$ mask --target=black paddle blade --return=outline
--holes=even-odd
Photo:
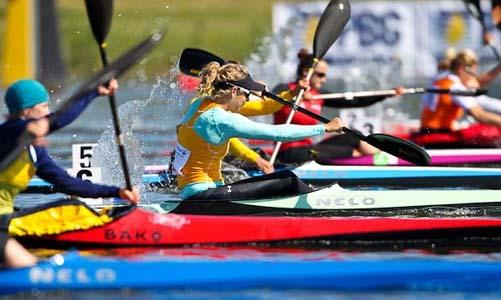
[[[331,0],[320,17],[319,23],[315,32],[313,49],[313,53],[316,58],[322,58],[333,43],[337,40],[351,16],[351,6],[348,0]]]
[[[70,96],[58,110],[58,113],[62,113],[67,107],[71,105],[73,101],[79,98],[89,92],[96,89],[100,85],[104,84],[113,78],[118,78],[133,65],[148,54],[163,38],[163,33],[159,32],[153,34],[142,42],[124,54],[116,60],[107,66],[79,88],[75,93]]]
[[[110,29],[112,19],[113,11],[113,0],[85,0],[86,8],[93,34],[95,38],[100,45],[104,43],[106,39]]]
[[[227,63],[224,59],[204,50],[193,48],[187,48],[182,51],[179,63],[179,67],[181,72],[187,75],[194,76],[198,76],[204,66],[211,62],[217,62],[222,65]]]
[[[423,166],[427,166],[431,164],[431,158],[427,152],[421,147],[412,142],[389,135],[385,134],[372,134],[366,137],[365,141],[370,144],[383,151],[398,157],[414,164]]]
[[[90,91],[95,90],[98,86],[107,82],[111,79],[120,77],[128,69],[152,50],[161,40],[163,36],[163,33],[155,33],[132,49],[127,52],[118,59],[106,67],[85,83],[63,102],[63,105],[50,117],[52,122],[57,119],[60,115],[72,105],[72,103]],[[7,167],[16,159],[17,159],[24,149],[33,141],[33,137],[26,131],[20,136],[18,145],[0,162],[0,171]]]
[[[463,0],[464,4],[465,4],[466,8],[470,14],[472,16],[476,19],[481,22],[482,26],[484,26],[483,13],[480,7],[480,1],[478,0]]]

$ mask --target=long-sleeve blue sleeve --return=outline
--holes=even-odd
[[[37,168],[36,175],[39,177],[55,186],[56,191],[72,195],[89,198],[108,197],[119,197],[119,188],[117,187],[96,184],[76,178],[72,177],[64,170],[55,164],[55,163],[50,157],[44,148],[35,146],[37,158],[36,164]]]
[[[15,119],[13,120],[9,120],[4,123],[0,125],[0,135],[1,139],[0,148],[0,158],[6,157],[9,153],[11,151],[17,146],[18,139],[21,135],[25,129],[29,121],[21,119]]]
[[[77,100],[60,115],[59,115],[57,119],[52,121],[50,127],[50,132],[57,130],[69,124],[75,120],[85,109],[95,98],[99,96],[98,91],[93,91],[88,93],[79,99]]]
[[[255,122],[237,113],[232,113],[219,108],[213,108],[201,114],[195,122],[194,129],[198,134],[208,142],[212,144],[220,144],[233,137],[259,139],[277,141],[286,141],[299,140],[308,137],[325,134],[325,129],[324,125],[272,125],[263,123]]]

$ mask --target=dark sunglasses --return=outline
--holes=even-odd
[[[248,91],[244,92],[244,93],[246,97],[246,101],[249,101],[250,99],[251,92],[249,91]]]
[[[326,77],[326,73],[320,72],[314,72],[314,73],[317,77],[322,78]]]

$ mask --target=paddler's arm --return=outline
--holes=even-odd
[[[495,80],[501,71],[501,63],[500,63],[490,70],[477,76],[477,78],[479,82],[481,87],[484,87],[488,85],[494,80]]]
[[[256,164],[257,168],[267,174],[274,172],[274,167],[268,161],[264,159],[256,152],[251,149],[244,143],[240,139],[236,138],[231,138],[229,141],[229,152],[234,155],[252,163]]]
[[[194,125],[194,130],[203,138],[208,142],[212,144],[220,144],[228,140],[233,137],[248,138],[278,141],[286,141],[299,140],[308,137],[325,134],[325,125],[272,125],[263,123],[255,122],[237,113],[231,113],[219,108],[215,108],[207,111],[200,115]]]
[[[113,78],[109,83],[108,87],[100,86],[94,91],[90,92],[82,97],[77,101],[76,101],[62,114],[55,120],[51,120],[50,132],[54,131],[66,126],[74,121],[87,107],[93,100],[99,96],[105,96],[114,94],[118,88],[118,82]]]
[[[245,116],[256,116],[263,115],[272,114],[280,110],[283,106],[283,104],[269,98],[260,99],[256,100],[248,101],[243,105],[239,113]],[[290,91],[283,91],[278,96],[286,100],[290,100],[294,97]]]
[[[35,147],[37,158],[37,168],[36,175],[42,179],[54,185],[56,191],[71,195],[74,195],[87,198],[112,197],[117,197],[128,200],[132,202],[137,203],[139,195],[126,195],[124,189],[112,186],[96,184],[76,178],[72,177],[64,170],[57,165],[50,157],[43,147]]]
[[[229,141],[229,152],[234,155],[238,157],[242,158],[247,161],[250,162],[254,163],[260,156],[260,155],[251,149],[240,140],[237,138],[231,138]]]

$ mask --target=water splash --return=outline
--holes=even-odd
[[[142,175],[144,171],[144,155],[152,136],[159,137],[166,142],[160,151],[169,152],[173,146],[167,142],[175,139],[175,126],[180,120],[182,111],[187,101],[192,95],[178,88],[177,81],[178,72],[174,66],[167,74],[158,77],[147,99],[138,99],[127,102],[119,107],[119,114],[124,143],[133,185],[141,186]],[[95,153],[95,160],[102,170],[103,183],[124,186],[124,178],[119,158],[117,145],[115,140],[113,127],[111,121],[98,140],[99,145]],[[162,163],[167,163],[166,158]],[[144,192],[144,186],[140,189]]]

